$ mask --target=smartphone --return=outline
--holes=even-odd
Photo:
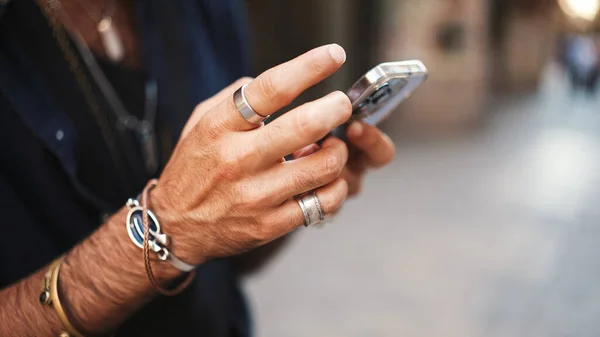
[[[346,93],[351,100],[353,109],[351,118],[346,124],[335,129],[332,134],[342,139],[346,139],[345,134],[346,126],[353,121],[361,120],[371,125],[377,125],[386,118],[406,99],[413,93],[415,89],[427,79],[428,71],[424,64],[420,61],[416,60],[411,61],[389,62],[379,64],[361,77],[355,83]]]

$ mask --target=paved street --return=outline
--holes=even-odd
[[[391,132],[400,153],[392,165],[370,175],[361,198],[348,202],[334,222],[323,228],[302,229],[283,253],[261,273],[246,282],[257,326],[258,337],[328,336],[361,337],[379,336],[438,337],[595,337],[600,335],[600,99],[571,94],[558,79],[558,74],[550,71],[541,92],[502,101],[493,110],[485,127],[475,132],[450,139],[426,142],[406,139]]]

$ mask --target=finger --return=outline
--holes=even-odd
[[[303,213],[298,203],[295,199],[290,199],[269,215],[268,223],[276,223],[281,234],[287,233],[298,227],[304,225],[305,221]],[[337,212],[347,198],[348,188],[346,181],[342,179],[337,179],[327,185],[316,190],[316,194],[319,199],[322,209],[326,216]]]
[[[239,79],[210,98],[197,105],[182,131],[181,138],[184,138],[194,127],[205,113],[233,95],[236,90],[245,84],[249,83],[253,79],[248,77],[244,77]]]
[[[355,122],[348,128],[347,135],[349,142],[364,153],[370,166],[379,167],[389,164],[393,159],[395,155],[395,146],[388,136],[375,127],[361,122]]]
[[[293,155],[293,159],[297,159],[308,156],[316,152],[320,149],[319,145],[315,143],[314,143],[294,152]]]
[[[249,84],[246,91],[247,99],[258,114],[265,115],[269,115],[277,111],[291,103],[297,96],[310,87],[322,81],[337,71],[345,61],[346,57],[344,49],[340,46],[336,44],[332,44],[316,48],[290,61],[268,70],[256,78],[256,80]]]
[[[350,170],[346,168],[342,171],[341,178],[347,182],[348,186],[348,196],[350,197],[358,195],[362,191],[363,181],[363,175],[355,173]]]
[[[349,150],[349,160],[347,166],[349,170],[356,174],[362,174],[366,172],[370,165],[367,156],[364,151],[355,147],[351,147]]]
[[[352,108],[350,100],[344,93],[337,91],[315,101],[307,103],[289,112],[260,129],[256,130],[249,134],[252,138],[248,143],[251,147],[250,151],[254,151],[262,157],[265,163],[270,164],[278,158],[292,153],[296,150],[320,140],[328,134],[331,130],[347,121],[351,114]]]
[[[339,45],[333,44],[316,48],[292,60],[270,69],[261,74],[246,87],[245,94],[247,101],[257,114],[266,116],[276,112],[290,103],[305,90],[328,77],[338,70],[345,61],[345,51]],[[215,109],[219,113],[212,117],[218,125],[232,130],[241,131],[249,130],[255,127],[241,116],[232,99],[224,101],[223,110]]]
[[[253,190],[261,195],[249,195],[250,200],[264,200],[260,202],[276,206],[295,196],[325,185],[333,181],[339,177],[347,161],[347,149],[345,144],[337,138],[332,138],[325,141],[322,149],[311,155],[298,159],[275,165],[274,167],[252,178]]]

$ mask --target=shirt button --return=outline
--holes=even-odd
[[[62,129],[59,129],[56,133],[56,138],[59,142],[60,141],[64,138],[64,133]]]

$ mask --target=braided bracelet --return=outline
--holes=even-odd
[[[162,294],[171,296],[179,293],[185,289],[191,282],[195,274],[194,270],[197,266],[185,262],[169,251],[166,247],[169,243],[168,237],[161,231],[161,227],[157,218],[148,208],[149,191],[156,186],[158,180],[151,180],[144,189],[140,198],[141,204],[134,199],[130,199],[127,204],[129,211],[126,222],[127,231],[130,238],[135,245],[143,250],[144,265],[150,282],[157,292]],[[159,260],[168,262],[177,269],[183,272],[189,273],[186,279],[174,289],[166,289],[159,285],[153,273],[152,266],[150,262],[150,251],[156,253]]]

